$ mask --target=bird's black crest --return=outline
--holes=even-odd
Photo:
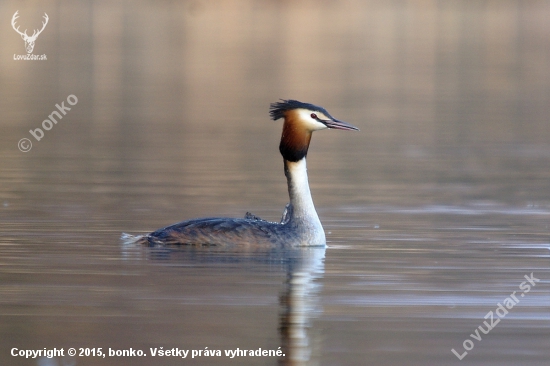
[[[312,104],[306,103],[301,102],[296,100],[282,100],[279,102],[275,102],[270,105],[270,117],[274,120],[276,120],[284,117],[284,112],[289,110],[298,109],[303,108],[301,109],[306,109],[320,112],[324,114],[328,117],[331,117],[329,113],[323,108]]]

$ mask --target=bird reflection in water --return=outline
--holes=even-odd
[[[280,346],[284,356],[278,359],[278,365],[318,365],[319,351],[322,341],[311,325],[312,321],[322,313],[319,297],[322,286],[320,280],[324,274],[325,247],[304,247],[288,249],[267,250],[262,252],[241,250],[216,250],[215,248],[185,247],[177,249],[169,248],[145,248],[136,244],[129,244],[122,241],[122,257],[128,260],[167,260],[171,262],[186,265],[194,263],[218,265],[232,263],[239,263],[239,265],[253,264],[255,268],[285,271],[285,279],[282,285],[279,298],[279,312],[278,331],[280,339]]]
[[[312,365],[317,364],[316,360],[321,341],[312,334],[313,330],[311,323],[313,319],[321,314],[322,310],[319,299],[319,295],[322,285],[319,279],[324,275],[324,268],[325,248],[301,248],[299,252],[299,260],[289,263],[286,280],[280,298],[281,311],[280,316],[280,328],[281,346],[286,355],[278,361],[280,365]]]

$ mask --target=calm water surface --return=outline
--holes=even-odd
[[[242,7],[185,2],[160,7],[146,1],[135,7],[89,2],[46,8],[0,6],[3,20],[15,13],[49,14],[51,23],[36,43],[36,53],[47,53],[48,62],[12,61],[12,54],[25,52],[16,32],[2,34],[0,105],[3,115],[0,154],[0,365],[185,365],[547,365],[550,358],[550,132],[548,125],[550,90],[547,2],[422,2],[359,2],[307,4],[241,2]],[[212,216],[242,217],[247,210],[267,220],[278,220],[288,197],[278,145],[282,123],[268,120],[268,104],[284,96],[324,105],[335,116],[358,126],[362,132],[324,131],[315,133],[307,160],[313,197],[327,234],[328,247],[277,251],[227,251],[209,248],[176,250],[148,249],[120,243],[121,232],[144,233],[184,219]],[[9,355],[12,349],[91,348],[146,351],[147,357],[26,359]],[[72,93],[79,101],[27,154],[17,150],[17,144]],[[151,358],[150,348],[222,351],[222,357]],[[518,301],[487,335],[485,322],[514,291]],[[280,346],[286,357],[225,357],[224,350],[277,350]],[[519,286],[531,275],[539,280],[527,291]]]
[[[484,316],[518,288],[527,273],[541,280],[481,342],[474,341],[475,348],[466,356],[468,364],[546,364],[548,357],[549,316],[548,265],[550,257],[549,229],[550,211],[548,204],[511,204],[505,200],[460,199],[484,189],[479,182],[431,186],[427,180],[416,183],[398,183],[382,193],[403,192],[386,203],[361,203],[363,181],[337,178],[340,166],[322,164],[324,151],[317,143],[311,152],[311,184],[328,235],[328,248],[295,250],[290,252],[227,252],[215,250],[163,251],[123,245],[118,241],[121,231],[142,232],[185,218],[216,213],[239,216],[248,208],[273,221],[285,202],[284,177],[279,165],[272,183],[259,174],[250,180],[240,177],[241,169],[222,171],[216,179],[210,180],[219,163],[215,159],[187,164],[161,154],[136,162],[146,173],[133,177],[120,177],[111,166],[124,166],[127,162],[111,160],[98,150],[86,157],[61,153],[35,160],[33,177],[16,178],[21,171],[4,172],[4,200],[2,210],[1,280],[1,338],[10,348],[65,347],[94,347],[148,350],[155,347],[190,349],[284,349],[294,358],[240,358],[236,363],[241,364],[302,364],[451,364],[458,361],[450,349],[464,351],[463,342],[483,321]],[[101,359],[80,358],[70,361],[81,365],[128,364],[150,364],[151,360],[138,358]],[[196,364],[228,364],[227,357],[194,359]],[[425,195],[431,189],[433,202],[418,205],[413,198]],[[9,357],[4,351],[5,364],[39,364]],[[181,359],[163,358],[161,364],[181,364]],[[509,183],[494,182],[487,187],[496,190]],[[183,172],[192,176],[183,182],[175,178]],[[342,198],[330,197],[332,191],[343,191]],[[251,189],[232,194],[242,185]],[[199,143],[216,145],[206,141],[198,134]],[[276,134],[280,126],[268,126]],[[18,154],[10,157],[25,163]],[[368,189],[379,190],[373,182]]]

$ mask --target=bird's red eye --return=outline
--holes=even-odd
[[[317,119],[318,118],[316,114],[314,113],[313,112],[310,116],[312,117],[310,118]]]

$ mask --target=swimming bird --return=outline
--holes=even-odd
[[[280,223],[266,221],[248,212],[244,218],[202,218],[185,221],[163,228],[146,235],[135,237],[135,241],[150,246],[190,245],[197,246],[293,247],[302,246],[326,246],[325,233],[315,208],[309,186],[306,165],[306,158],[313,131],[326,129],[359,130],[357,127],[332,117],[324,108],[295,100],[281,100],[270,105],[270,116],[273,120],[284,119],[283,128],[279,149],[284,161],[284,170],[287,180],[290,203],[286,205]],[[123,234],[123,241],[132,237],[127,234]]]

